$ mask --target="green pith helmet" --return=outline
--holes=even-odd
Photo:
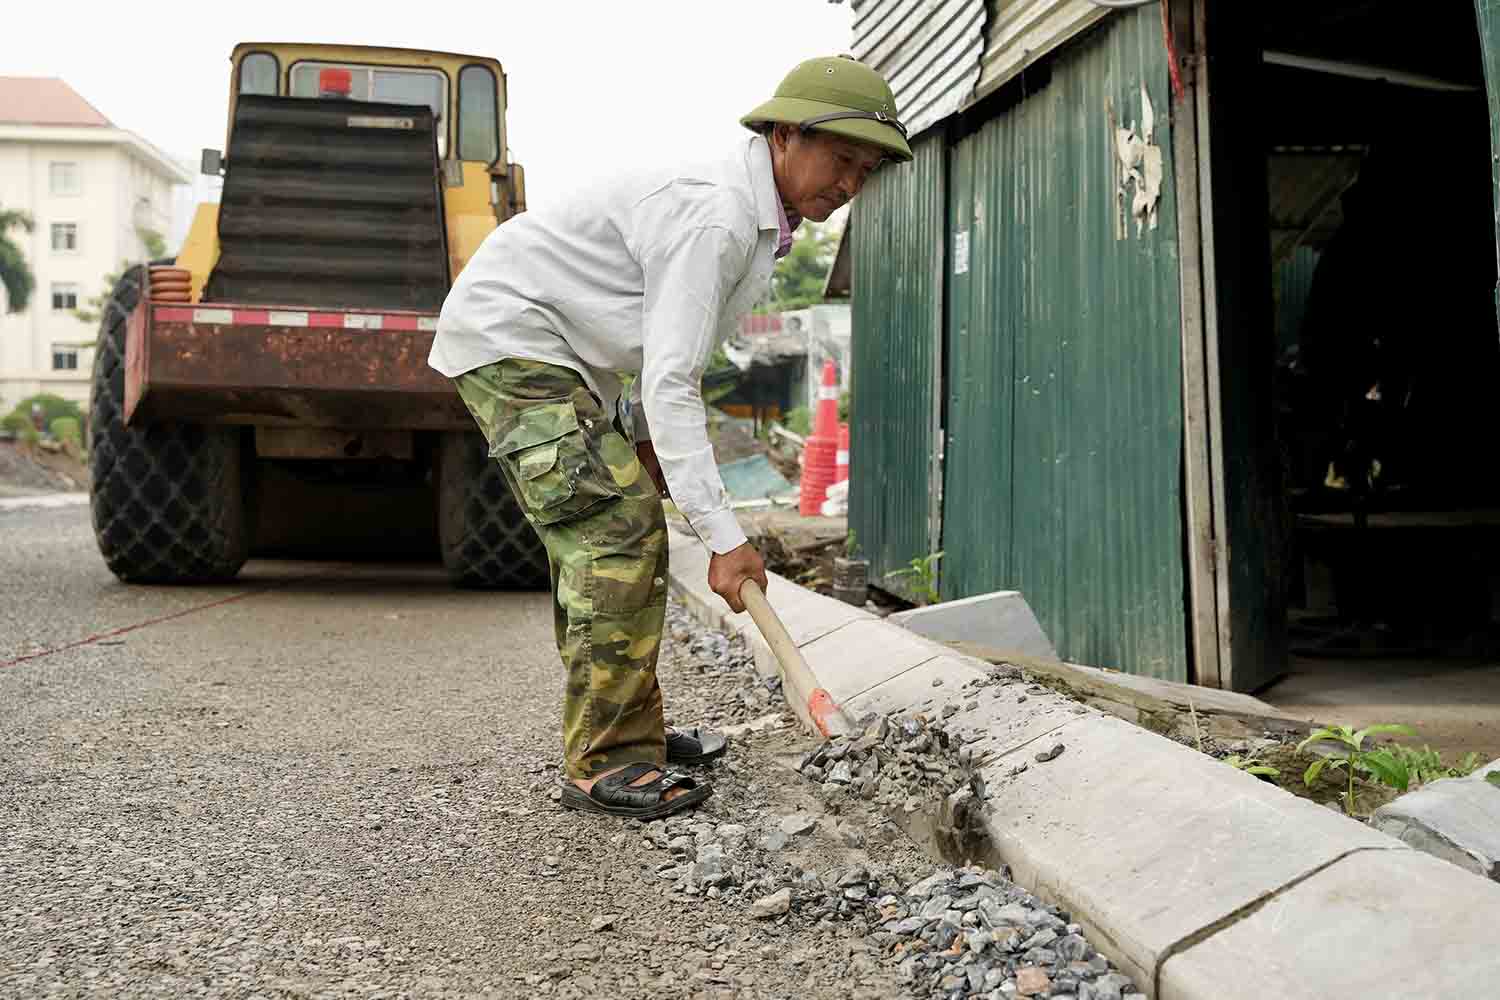
[[[807,128],[814,128],[877,147],[893,158],[905,162],[913,158],[906,140],[906,130],[897,117],[897,111],[890,87],[877,72],[860,62],[846,57],[823,57],[802,62],[784,78],[772,98],[740,119],[742,125],[752,128],[761,123],[788,123]]]

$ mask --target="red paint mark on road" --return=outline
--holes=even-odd
[[[267,592],[262,589],[244,592],[176,612],[93,635],[67,644],[42,650],[0,662],[0,669],[8,668],[80,647],[93,644],[148,627],[176,619],[187,615],[225,605]]]

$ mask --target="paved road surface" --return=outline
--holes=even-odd
[[[67,996],[901,996],[893,969],[841,926],[755,920],[744,901],[676,897],[655,876],[668,854],[648,849],[637,826],[563,812],[547,798],[556,778],[560,684],[547,595],[454,592],[434,567],[251,563],[233,587],[186,588],[125,587],[108,574],[95,550],[86,507],[0,510],[0,997]],[[754,825],[816,803],[773,761],[796,737],[785,731],[741,742],[732,767],[715,773],[720,792],[694,821]],[[739,704],[747,678],[721,673],[688,647],[695,636],[680,623],[662,663],[669,710],[683,721]],[[777,862],[824,872],[862,856],[818,835]],[[874,862],[917,877],[922,862],[909,849],[888,845]],[[592,919],[618,913],[613,928],[591,931]]]

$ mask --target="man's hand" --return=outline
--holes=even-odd
[[[740,589],[746,579],[756,581],[763,593],[768,586],[764,564],[758,552],[750,543],[746,542],[727,553],[712,555],[709,562],[708,581],[710,588],[728,603],[732,610],[737,613],[746,610],[739,594]]]
[[[637,442],[636,449],[638,459],[654,483],[660,494],[664,497],[670,497],[670,493],[654,449],[654,445],[649,441]]]

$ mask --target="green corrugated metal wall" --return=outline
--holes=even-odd
[[[1155,8],[1115,17],[1059,54],[1049,83],[962,140],[952,152],[951,231],[969,234],[969,272],[961,275],[949,260],[948,406],[942,592],[946,600],[997,589],[1021,589],[1063,658],[1183,681],[1188,669],[1180,480],[1182,426],[1180,300],[1170,142],[1168,76],[1159,11]],[[1128,217],[1125,239],[1116,239],[1110,106],[1120,125],[1143,122],[1142,83],[1155,109],[1156,135],[1166,166],[1157,228],[1140,237]]]
[[[1500,260],[1500,0],[1475,0],[1477,21],[1487,83],[1492,145],[1492,171],[1494,194],[1493,213],[1497,238],[1497,260]],[[1497,317],[1500,317],[1500,287],[1496,289]]]
[[[1299,343],[1301,324],[1306,312],[1307,302],[1320,253],[1310,247],[1298,247],[1290,256],[1278,265],[1275,276],[1276,316],[1278,350],[1282,351]]]
[[[945,195],[944,146],[940,135],[915,144],[913,164],[877,171],[856,202],[851,227],[853,258],[852,293],[853,355],[852,370],[850,527],[871,565],[871,578],[884,587],[900,586],[905,578],[885,580],[884,575],[931,551],[935,492],[933,487],[934,411],[941,330],[940,298]]]

